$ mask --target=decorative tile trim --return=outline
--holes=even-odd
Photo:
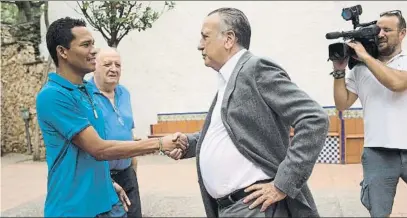
[[[347,110],[344,110],[342,114],[344,119],[349,118],[363,118],[363,108],[351,108]],[[323,107],[326,112],[327,112],[328,116],[339,116],[339,114],[335,107],[333,106],[327,106]]]
[[[160,121],[171,121],[192,120],[203,120],[206,118],[207,112],[188,112],[184,113],[161,113],[157,115],[157,120]],[[324,109],[330,117],[331,116],[337,116],[338,112],[334,106],[325,106]],[[361,116],[360,113],[362,113],[361,109],[352,109],[346,111],[349,115],[350,116],[363,117],[363,113]]]
[[[328,116],[337,116],[337,112],[336,108],[325,108],[323,109],[327,112]]]
[[[162,122],[167,121],[173,121],[192,120],[203,120],[206,118],[207,112],[190,112],[186,113],[172,113],[158,114],[157,116],[157,120]]]
[[[196,114],[190,113],[186,114],[159,114],[157,119],[159,122],[170,121],[175,121],[192,120],[204,120],[206,117],[206,113],[198,113]]]
[[[343,117],[344,119],[355,118],[363,118],[363,109],[361,108],[353,108],[351,109],[350,109],[343,111]]]
[[[342,123],[341,136],[327,136],[324,147],[320,154],[318,158],[317,163],[342,164],[344,164],[345,155],[346,151],[343,142],[344,134],[344,119],[355,118],[363,118],[363,108],[351,108],[347,110],[341,112],[337,111],[334,106],[325,106],[324,109],[327,112],[328,116],[338,116]],[[188,112],[186,113],[162,113],[157,115],[158,120],[159,122],[170,121],[195,120],[205,120],[207,112]],[[341,139],[342,137],[342,143],[340,143]]]

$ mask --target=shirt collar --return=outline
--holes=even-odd
[[[387,64],[391,63],[391,62],[400,57],[407,56],[407,52],[404,50],[403,50],[398,54],[396,55],[387,62]]]
[[[78,88],[78,85],[76,85],[71,82],[65,78],[55,72],[51,72],[48,77],[50,81],[52,81],[65,88],[70,90],[71,91]],[[87,81],[85,80],[83,80],[83,85],[86,85],[87,83]]]
[[[92,76],[89,80],[89,84],[91,84],[93,88],[93,92],[96,93],[101,94],[100,90],[97,88],[94,78],[94,76]],[[115,88],[115,92],[119,97],[122,93],[122,91],[119,87],[119,83]]]
[[[223,65],[219,71],[219,72],[221,76],[224,80],[227,83],[233,71],[242,55],[247,51],[246,49],[242,49],[234,55]]]

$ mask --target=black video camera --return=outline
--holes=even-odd
[[[350,31],[342,32],[331,32],[326,34],[326,39],[336,39],[342,37],[345,39],[349,39],[353,40],[358,41],[363,45],[366,50],[372,57],[377,58],[378,56],[378,35],[381,29],[376,25],[377,21],[373,21],[368,23],[360,24],[359,21],[359,17],[362,13],[362,9],[361,5],[358,5],[342,9],[342,18],[347,21],[352,20],[354,30]],[[351,69],[360,62],[351,56],[356,55],[355,51],[346,44],[344,43],[335,43],[329,45],[329,60],[342,60],[349,56],[349,60],[348,65],[350,70]]]

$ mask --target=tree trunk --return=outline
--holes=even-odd
[[[23,1],[23,8],[25,15],[27,23],[28,22],[34,21],[33,20],[33,16],[32,9],[30,1]]]
[[[38,121],[36,118],[35,129],[34,134],[33,153],[33,159],[34,161],[38,161],[41,159],[40,154],[40,146],[41,142],[40,135],[41,133],[39,127]],[[42,88],[46,82],[48,77],[48,73],[51,67],[52,63],[52,59],[50,55],[48,57],[47,66],[44,71],[42,76],[41,87]],[[44,4],[44,18],[45,26],[46,30],[47,30],[49,26],[48,7],[48,2],[47,0]]]
[[[119,43],[117,40],[108,40],[108,46],[110,47],[117,48],[117,47]]]
[[[23,23],[27,22],[27,21],[24,8],[24,2],[22,2],[16,1],[15,3],[18,9],[17,23]]]

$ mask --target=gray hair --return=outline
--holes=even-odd
[[[209,13],[208,16],[212,15],[213,14],[218,13],[221,19],[221,31],[225,31],[232,30],[235,34],[237,38],[237,43],[241,46],[248,50],[250,46],[251,30],[250,24],[247,18],[243,12],[238,9],[234,8],[219,8]]]

